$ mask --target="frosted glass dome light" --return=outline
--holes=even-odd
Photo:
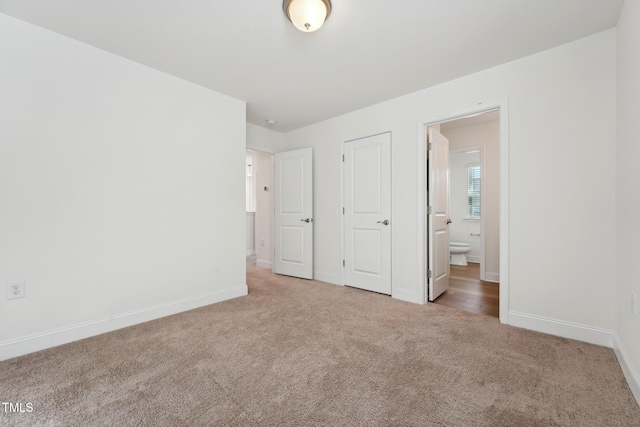
[[[283,5],[283,10],[295,27],[304,32],[314,32],[320,28],[331,12],[331,4],[330,0],[284,0]]]

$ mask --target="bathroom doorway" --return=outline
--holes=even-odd
[[[450,152],[449,161],[450,187],[449,191],[450,203],[450,242],[469,246],[470,251],[462,255],[463,260],[457,263],[454,256],[454,265],[464,264],[464,257],[469,262],[479,264],[479,279],[498,284],[500,280],[500,226],[499,215],[500,203],[499,168],[499,111],[491,111],[479,115],[453,120],[440,124],[440,131],[449,141]]]
[[[459,255],[454,256],[455,262],[450,266],[450,287],[433,302],[475,312],[499,317],[506,323],[507,306],[506,259],[506,221],[500,222],[501,213],[507,219],[506,189],[505,185],[506,175],[506,103],[488,107],[478,107],[476,111],[436,121],[425,122],[424,137],[428,128],[435,127],[450,142],[450,160],[447,172],[451,174],[449,192],[450,202],[450,242],[458,243],[465,247],[466,266],[461,264]],[[425,206],[423,219],[425,238],[423,265],[429,270],[428,206]],[[421,177],[428,177],[426,162],[420,169]],[[426,205],[428,198],[427,185],[422,185],[426,194],[422,196]],[[425,289],[426,302],[426,289],[430,279],[426,273]],[[425,158],[430,152],[424,147]],[[460,180],[456,183],[456,174]],[[505,280],[501,280],[501,273]]]

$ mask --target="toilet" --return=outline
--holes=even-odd
[[[453,265],[467,266],[467,260],[466,255],[471,249],[471,245],[464,243],[450,242],[450,264]]]

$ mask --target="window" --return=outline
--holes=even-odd
[[[468,195],[467,210],[468,218],[473,219],[479,219],[480,217],[481,200],[480,183],[481,178],[480,173],[480,165],[472,165],[467,168],[468,174],[468,189],[467,193]]]

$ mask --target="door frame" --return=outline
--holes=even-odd
[[[391,168],[390,173],[391,185],[391,216],[390,220],[391,232],[391,298],[397,298],[396,284],[396,234],[394,224],[397,217],[396,212],[395,189],[395,148],[394,139],[395,131],[391,128],[385,128],[372,132],[364,133],[359,133],[354,136],[340,138],[340,210],[344,209],[345,203],[345,196],[344,187],[345,183],[344,176],[345,176],[344,167],[345,143],[351,141],[370,137],[386,133],[390,133],[390,164]],[[345,258],[345,219],[343,213],[340,212],[340,246],[341,250],[340,255],[340,285],[345,286],[345,269],[342,263]]]
[[[481,103],[472,108],[438,116],[434,116],[418,122],[418,184],[418,207],[417,211],[418,237],[417,259],[418,269],[418,299],[422,304],[426,304],[428,295],[427,269],[428,265],[427,256],[427,250],[428,238],[427,234],[426,161],[426,130],[428,126],[459,119],[495,110],[499,110],[499,174],[500,188],[499,192],[500,202],[500,257],[499,310],[499,318],[501,323],[509,324],[509,219],[509,212],[508,135],[508,99],[490,103]]]

